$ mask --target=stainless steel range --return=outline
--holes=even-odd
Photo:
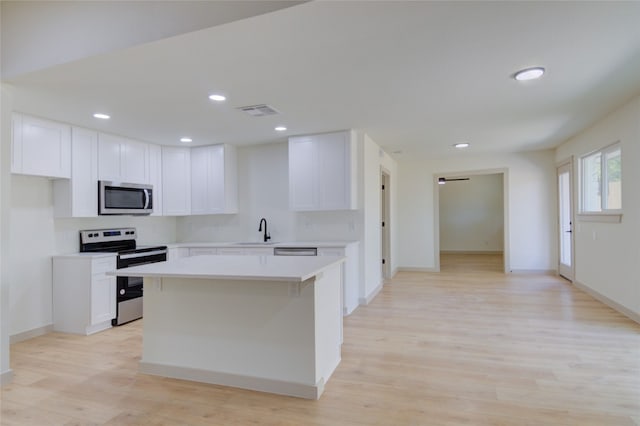
[[[80,232],[80,252],[117,252],[117,269],[125,268],[145,264],[166,261],[167,255],[167,246],[136,246],[136,228],[117,228],[112,229],[84,230]],[[112,325],[120,325],[142,317],[143,309],[143,279],[139,277],[123,277],[117,276],[117,316],[112,321]]]

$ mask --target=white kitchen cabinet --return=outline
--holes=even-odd
[[[189,256],[210,255],[214,255],[218,254],[218,252],[217,248],[207,247],[199,247],[197,248],[189,248]]]
[[[195,215],[204,214],[220,214],[237,213],[237,164],[235,147],[227,145],[213,145],[191,148],[191,214]]]
[[[111,321],[116,315],[116,277],[106,273],[116,270],[116,254],[100,256],[57,256],[53,258],[53,327],[55,331],[87,335],[112,327]]]
[[[359,276],[358,263],[359,265],[358,243],[350,243],[344,247],[318,248],[317,256],[338,256],[347,258],[343,266],[343,315],[349,315],[359,306]]]
[[[109,134],[99,133],[99,179],[109,181],[144,184],[148,184],[150,179],[149,172],[149,144]]]
[[[97,217],[98,192],[97,188],[98,176],[98,133],[93,130],[73,127],[71,133],[71,178],[54,180],[53,185],[54,217]]]
[[[189,257],[190,253],[190,252],[189,248],[181,247],[171,247],[166,251],[168,251],[167,256],[167,261],[175,260],[180,258]]]
[[[153,187],[153,209],[152,216],[160,216],[163,214],[162,209],[163,204],[162,189],[162,148],[158,145],[149,144],[148,148],[149,150],[149,182]]]
[[[244,255],[245,253],[245,249],[243,248],[226,247],[222,247],[217,249],[217,254],[220,255]]]
[[[71,178],[71,129],[69,125],[41,119],[22,114],[14,113],[12,117],[12,158],[11,169],[12,173],[57,178]]]
[[[342,210],[357,208],[357,144],[354,130],[316,135],[298,136],[289,138],[289,185],[290,209],[296,211]]]
[[[170,147],[162,146],[162,210],[164,216],[183,216],[191,214],[191,174],[190,149],[182,147]]]
[[[244,254],[247,255],[271,256],[274,255],[274,249],[272,248],[260,247],[248,247],[244,249]]]

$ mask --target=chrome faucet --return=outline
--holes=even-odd
[[[271,239],[270,235],[268,234],[267,227],[267,222],[265,218],[261,218],[259,226],[259,232],[262,232],[262,225],[264,221],[264,235],[263,233],[264,242],[266,242],[270,239]]]

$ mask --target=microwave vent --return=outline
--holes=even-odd
[[[238,109],[252,116],[257,117],[263,116],[276,115],[280,113],[272,107],[268,105],[264,104],[260,104],[256,105],[240,107]]]

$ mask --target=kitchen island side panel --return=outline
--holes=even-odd
[[[301,283],[245,280],[220,280],[173,278],[145,278],[145,294],[143,338],[143,356],[141,364],[170,366],[237,376],[316,386],[314,310],[326,307],[315,307],[314,278]],[[339,270],[339,265],[332,269]]]

